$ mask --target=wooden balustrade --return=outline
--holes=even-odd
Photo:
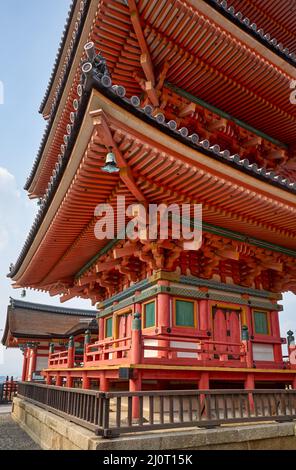
[[[127,337],[114,340],[107,339],[90,344],[85,346],[85,351],[86,365],[95,365],[100,364],[105,361],[108,361],[108,363],[119,363],[121,364],[128,363],[129,357],[129,353],[131,349],[131,337]]]
[[[238,343],[226,342],[198,339],[191,337],[183,337],[167,335],[148,335],[142,337],[142,362],[147,363],[160,361],[164,364],[167,360],[171,363],[186,363],[191,364],[196,362],[209,363],[217,362],[221,364],[221,361],[231,364],[235,362],[237,367],[239,362],[244,366],[246,365],[246,348],[244,343]]]
[[[50,353],[49,355],[48,366],[50,369],[61,369],[73,366],[72,362],[75,362],[72,360],[73,352],[70,350],[67,350],[58,352],[54,353]]]
[[[135,432],[142,432],[160,429],[195,427],[205,428],[228,423],[239,423],[269,421],[291,421],[296,419],[296,390],[180,390],[133,392],[111,392],[105,393],[92,390],[85,390],[36,384],[22,381],[19,385],[18,395],[33,403],[76,423],[94,431],[105,438],[112,438],[124,433]],[[139,418],[135,421],[132,417],[133,402],[136,398]]]

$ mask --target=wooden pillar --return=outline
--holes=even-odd
[[[56,386],[62,386],[62,377],[59,372],[58,372],[56,376]]]
[[[201,390],[209,390],[209,373],[207,372],[202,372],[201,375],[198,385],[198,388]]]
[[[69,339],[68,348],[68,356],[67,367],[69,368],[73,368],[74,366],[75,347],[74,344],[74,338],[72,335]]]
[[[134,318],[132,322],[131,341],[131,347],[130,356],[131,364],[140,364],[141,362],[142,350],[141,329],[141,316],[139,312],[135,312],[134,314]]]
[[[100,391],[103,392],[108,392],[109,390],[109,381],[106,377],[104,372],[102,372],[100,376]]]
[[[104,319],[105,318],[101,317],[99,319],[99,341],[102,341],[104,338]]]
[[[159,293],[157,297],[157,326],[163,334],[169,334],[167,330],[171,327],[170,310],[170,295],[167,293]],[[162,350],[158,352],[158,357],[167,358],[169,357],[169,350]],[[169,349],[170,341],[160,340],[162,341],[158,341],[159,346]],[[161,280],[163,281],[158,281],[158,286],[169,286],[169,281],[165,281]]]
[[[66,387],[71,388],[73,387],[73,377],[72,377],[70,372],[67,372],[66,379]]]
[[[88,376],[86,371],[83,372],[82,381],[82,388],[85,389],[90,389],[90,378]]]
[[[279,315],[278,311],[272,311],[270,315],[271,323],[271,330],[272,336],[277,340],[281,339],[280,338],[279,316]],[[274,344],[273,348],[274,350],[274,360],[276,363],[280,363],[283,361],[282,352],[282,344]]]
[[[199,390],[209,390],[210,387],[209,382],[209,373],[207,372],[202,372],[199,380],[198,385]],[[200,394],[200,402],[201,416],[206,410],[206,405],[205,396],[204,394]]]
[[[250,373],[248,373],[245,382],[245,389],[248,390],[254,390],[255,388],[255,383],[254,374]],[[249,402],[250,408],[253,413],[254,410],[254,401],[253,394],[250,392],[248,395]]]
[[[30,380],[33,380],[33,375],[36,370],[37,358],[37,345],[33,345],[32,349],[31,358],[31,375]]]
[[[129,380],[129,391],[132,392],[137,392],[141,391],[142,386],[142,382],[140,373],[139,371],[135,371],[133,372],[137,374],[135,378]],[[139,405],[140,405],[139,401],[139,397],[133,397],[132,402],[132,419],[136,420],[139,419],[140,414],[140,410]]]
[[[208,300],[200,300],[199,305],[199,320],[200,330],[204,331],[208,331],[209,329],[209,304]]]
[[[46,373],[46,378],[45,379],[46,381],[46,385],[51,385],[51,377],[49,373]]]
[[[23,356],[23,360],[22,377],[22,381],[26,381],[27,379],[27,349],[24,349]]]
[[[91,339],[91,334],[90,330],[86,330],[85,332],[84,341],[84,359],[83,357],[84,366],[84,368],[87,362],[88,358],[89,357],[85,354],[87,353],[87,348],[90,343]]]
[[[253,357],[252,344],[250,340],[248,325],[242,325],[241,338],[241,343],[245,353],[245,357],[240,358],[246,361],[246,364],[248,368],[252,368],[253,366]]]

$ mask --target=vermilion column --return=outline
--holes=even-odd
[[[252,373],[248,374],[246,379],[245,382],[245,389],[248,390],[254,390],[255,386],[254,374],[250,374]],[[254,402],[253,395],[254,394],[250,393],[248,395],[250,407],[251,411],[254,411]]]
[[[278,340],[280,339],[280,331],[279,324],[278,311],[272,311],[271,314],[271,324],[272,334],[275,339]],[[283,358],[282,357],[282,345],[280,344],[274,344],[274,358],[275,362],[282,362]]]
[[[137,364],[141,363],[142,344],[141,335],[141,316],[139,312],[135,312],[133,322],[132,320],[131,342],[130,360],[131,364]]]
[[[209,373],[207,372],[202,372],[201,375],[198,386],[200,390],[209,390]]]
[[[161,329],[165,329],[165,330],[170,327],[170,298],[169,294],[165,293],[159,293],[157,297],[157,326]],[[169,286],[169,281],[158,281],[158,286]]]
[[[61,373],[57,373],[56,378],[56,386],[62,386],[62,378],[60,374]]]
[[[137,374],[135,378],[129,380],[129,391],[132,392],[136,392],[141,391],[142,386],[142,382],[141,378],[140,371],[135,371],[133,372]],[[139,405],[140,405],[139,401],[139,397],[133,397],[132,402],[132,418],[136,420],[139,419],[140,413]]]
[[[88,376],[87,377],[87,372],[85,371],[83,372],[82,383],[82,388],[85,389],[89,389],[90,387],[90,380]]]
[[[200,378],[198,385],[199,390],[209,390],[209,373],[207,372],[202,372]],[[200,403],[201,411],[201,415],[206,411],[205,408],[205,396],[206,395],[202,394],[200,396]]]
[[[25,349],[23,353],[23,360],[22,377],[22,381],[26,381],[27,377],[26,378],[27,374],[27,349]]]
[[[169,294],[165,293],[159,293],[157,297],[157,326],[163,334],[168,334],[167,329],[171,327],[170,314],[170,298]],[[158,357],[168,358],[168,351],[163,350],[158,353]],[[159,346],[169,348],[170,342],[161,340],[163,341],[159,341]],[[158,280],[158,286],[169,286],[169,281]]]
[[[106,377],[104,372],[102,372],[100,376],[100,391],[103,392],[108,392],[109,390],[109,381]]]
[[[209,330],[209,304],[208,300],[201,300],[199,303],[199,328],[200,330],[205,331]]]
[[[30,380],[34,379],[33,378],[33,374],[36,370],[37,356],[37,346],[33,346],[32,350],[31,365],[32,363],[31,370],[31,376]]]
[[[74,343],[74,339],[72,335],[69,339],[68,348],[68,356],[67,367],[69,368],[73,368],[74,364],[75,348]]]
[[[105,318],[101,317],[99,319],[99,341],[102,341],[104,338],[104,319]]]
[[[72,377],[70,372],[67,372],[66,379],[66,387],[71,388],[73,387],[73,377]]]

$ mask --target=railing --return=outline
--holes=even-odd
[[[246,349],[244,343],[232,342],[227,342],[208,340],[201,340],[191,337],[183,337],[167,335],[148,335],[142,337],[142,362],[147,363],[156,362],[160,360],[164,364],[166,360],[172,363],[188,363],[192,364],[196,361],[205,363],[209,361],[215,361],[219,362],[223,361],[232,362],[230,361],[246,363]]]
[[[7,377],[5,382],[1,383],[0,386],[0,404],[6,404],[12,402],[13,397],[16,395],[18,387],[18,382],[14,381],[12,376],[11,378]]]
[[[53,369],[58,368],[56,369],[63,368],[67,368],[69,365],[69,354],[68,350],[64,350],[66,351],[62,351],[54,353],[50,353],[49,356],[48,366]]]
[[[211,390],[203,391],[199,390],[130,392],[110,392],[106,393],[87,390],[65,388],[22,382],[19,386],[18,394],[27,400],[63,417],[94,431],[105,438],[112,438],[124,433],[188,427],[210,427],[230,423],[238,423],[268,421],[291,421],[296,419],[296,390]]]
[[[126,363],[129,356],[129,352],[131,349],[131,337],[119,338],[121,339],[112,340],[108,339],[87,345],[85,351],[86,364],[90,362],[93,366],[97,363],[101,363],[105,361],[116,363],[118,361],[121,365],[126,358]]]

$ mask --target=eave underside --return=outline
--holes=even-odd
[[[76,149],[71,157],[71,162],[77,161],[74,176],[67,187],[63,187],[63,179],[59,188],[60,193],[64,194],[55,210],[53,220],[43,220],[43,231],[39,231],[34,242],[36,248],[31,247],[30,262],[28,256],[14,279],[19,286],[32,287],[50,291],[52,295],[59,294],[74,285],[75,273],[106,245],[106,240],[97,240],[94,235],[94,227],[97,219],[93,216],[96,204],[109,202],[116,209],[116,196],[126,196],[126,205],[137,202],[139,192],[147,202],[160,203],[203,203],[203,222],[232,230],[291,249],[295,249],[296,225],[294,195],[262,183],[257,184],[252,177],[247,177],[240,172],[201,154],[196,150],[186,146],[140,120],[118,106],[111,104],[107,98],[95,92],[86,115],[93,109],[92,118],[82,125],[80,135],[90,135],[83,154]],[[101,171],[109,145],[113,144],[122,156],[125,166],[121,171],[120,176],[107,174]],[[127,167],[134,177],[127,178]],[[110,133],[109,139],[105,140],[107,135],[106,125]],[[57,204],[54,199],[51,205]]]

